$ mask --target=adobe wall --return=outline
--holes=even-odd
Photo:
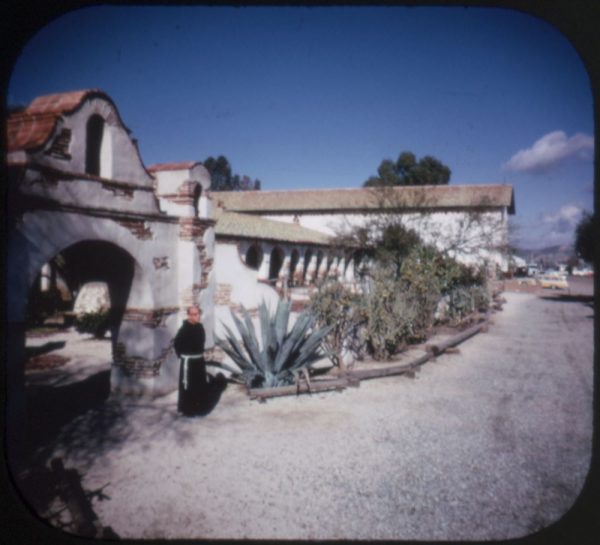
[[[507,215],[505,210],[500,208],[495,210],[467,211],[460,210],[404,212],[397,215],[402,224],[418,233],[426,243],[433,244],[441,251],[449,251],[450,255],[467,264],[481,264],[488,260],[494,262],[503,270],[507,270],[508,262],[503,250],[507,243]],[[265,219],[299,224],[304,227],[334,235],[354,226],[365,225],[373,216],[362,214],[331,213],[327,214],[301,213],[296,214],[264,215]],[[483,248],[494,248],[489,250]]]
[[[127,253],[133,261],[133,279],[117,338],[113,338],[113,359],[110,388],[114,394],[155,396],[170,392],[178,386],[178,363],[172,346],[173,338],[185,315],[187,306],[198,304],[202,309],[208,349],[214,344],[214,224],[210,200],[205,196],[211,180],[205,168],[198,164],[177,165],[155,177],[144,168],[135,145],[111,101],[92,93],[74,112],[60,116],[45,144],[38,149],[19,151],[11,154],[11,191],[18,205],[8,240],[8,320],[10,327],[19,332],[19,343],[24,344],[24,327],[28,291],[40,269],[59,253],[77,243],[88,241],[103,241]],[[86,174],[86,125],[91,116],[101,116],[103,125],[102,145],[99,150],[100,175]],[[23,349],[15,347],[10,366],[22,366]],[[22,382],[20,371],[15,379]]]

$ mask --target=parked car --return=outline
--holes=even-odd
[[[576,276],[593,276],[594,272],[592,268],[586,267],[582,267],[584,268],[579,268],[573,269],[573,275]]]
[[[547,273],[540,276],[538,280],[540,287],[544,288],[553,289],[568,289],[569,285],[566,276],[562,274],[556,273]]]

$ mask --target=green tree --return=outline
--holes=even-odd
[[[444,185],[448,184],[451,176],[451,170],[439,160],[430,156],[426,156],[417,161],[416,156],[411,152],[405,151],[400,154],[395,162],[389,159],[384,159],[380,164],[377,171],[378,175],[371,177],[362,184],[366,187],[396,186],[413,185]]]
[[[596,223],[595,214],[586,213],[580,221],[576,229],[576,233],[575,250],[579,257],[588,262],[593,263],[594,259],[594,249],[595,239],[594,235],[596,231],[595,228]]]
[[[209,172],[211,176],[211,191],[236,191],[257,190],[261,190],[261,182],[257,179],[253,180],[249,177],[245,175],[233,174],[231,165],[228,159],[222,155],[216,158],[210,156],[202,163]]]

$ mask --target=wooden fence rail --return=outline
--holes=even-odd
[[[301,393],[313,393],[334,390],[342,391],[349,386],[359,386],[361,380],[365,380],[397,375],[404,375],[413,378],[418,370],[423,364],[449,350],[480,332],[487,331],[490,317],[490,312],[483,317],[481,322],[447,339],[438,342],[425,344],[425,349],[427,353],[407,363],[369,369],[349,370],[336,379],[313,380],[310,384],[304,381],[294,385],[272,388],[260,388],[248,389],[249,399],[256,399],[263,402],[268,398],[290,395],[297,395]]]

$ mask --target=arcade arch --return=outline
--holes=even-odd
[[[275,283],[277,280],[283,264],[284,260],[284,253],[282,249],[276,246],[272,249],[270,257],[269,278],[269,282]]]
[[[299,260],[299,251],[295,248],[291,251],[290,260],[289,272],[288,283],[289,286],[295,286],[295,274],[296,270]]]
[[[254,270],[259,270],[262,263],[263,257],[263,253],[262,249],[259,244],[254,243],[249,246],[246,252],[245,257],[245,262],[246,266]]]
[[[309,268],[313,254],[312,250],[308,248],[305,252],[304,257],[304,262],[302,274],[302,283],[306,283],[307,279],[307,273],[309,272]]]

